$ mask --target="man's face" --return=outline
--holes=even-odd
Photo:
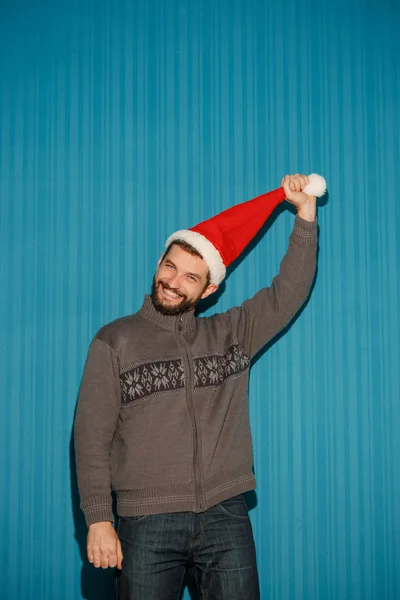
[[[208,296],[216,290],[218,286],[211,284],[207,285],[208,266],[203,259],[187,252],[178,245],[172,245],[168,253],[159,263],[154,277],[151,296],[155,308],[165,315],[177,315],[194,309],[199,300]]]

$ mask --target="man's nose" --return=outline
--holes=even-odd
[[[175,273],[173,275],[168,281],[169,286],[174,289],[179,290],[181,283],[181,279],[179,274]]]

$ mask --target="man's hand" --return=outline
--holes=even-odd
[[[302,191],[310,181],[307,175],[294,174],[296,175],[286,175],[282,180],[281,185],[285,192],[287,201],[294,205],[297,209],[298,216],[308,221],[314,221],[316,216],[316,197],[308,195],[303,192]]]
[[[116,567],[121,570],[123,557],[120,541],[114,528],[110,521],[92,523],[89,527],[87,539],[87,554],[89,562],[93,564],[96,568],[102,567],[104,569],[108,567]]]

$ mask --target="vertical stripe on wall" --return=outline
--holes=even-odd
[[[286,172],[321,172],[327,179],[330,193],[319,208],[320,238],[319,271],[311,298],[290,329],[265,351],[252,367],[250,397],[257,489],[252,516],[263,600],[395,600],[400,597],[400,470],[398,466],[400,418],[399,359],[399,227],[398,188],[400,89],[400,6],[393,0],[319,3],[315,0],[235,0],[103,1],[18,0],[0,5],[0,185],[1,417],[1,591],[5,600],[112,598],[111,573],[98,572],[83,561],[85,529],[78,505],[70,442],[77,393],[89,342],[102,324],[138,309],[149,286],[164,240],[176,229],[190,226],[229,206],[276,187]],[[221,311],[240,302],[271,281],[284,254],[293,221],[290,210],[278,214],[254,248],[229,276],[223,293],[208,312]]]

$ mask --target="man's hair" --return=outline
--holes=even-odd
[[[204,260],[202,254],[195,248],[190,244],[180,239],[176,239],[171,242],[166,249],[163,254],[161,258],[161,264],[168,254],[172,246],[176,245],[180,247],[185,251],[190,254],[198,257]],[[210,285],[211,280],[210,269],[207,270],[206,287]]]

